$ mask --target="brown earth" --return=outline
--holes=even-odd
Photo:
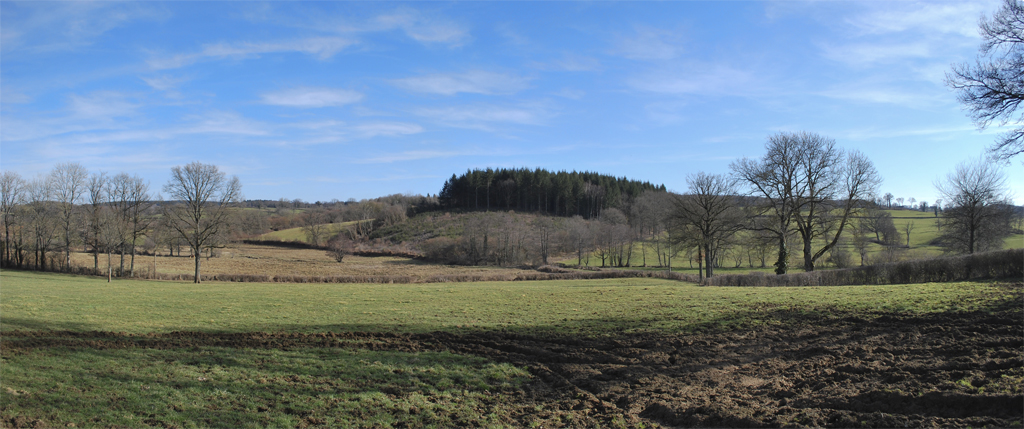
[[[592,339],[539,337],[500,332],[405,334],[379,333],[250,333],[216,334],[192,332],[140,335],[101,332],[8,332],[2,338],[3,353],[17,353],[17,349],[63,347],[115,348],[132,347],[163,348],[217,347],[256,348],[339,347],[402,351],[445,350],[528,367],[535,377],[524,390],[495,400],[514,400],[521,411],[510,424],[524,426],[541,422],[543,427],[609,425],[683,427],[1021,427],[1024,420],[1024,313],[1017,299],[992,312],[946,313],[925,316],[832,314],[828,316],[778,312],[767,326],[744,331],[669,335],[661,334],[629,334]]]

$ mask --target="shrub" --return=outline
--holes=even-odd
[[[788,274],[772,276],[758,275],[719,275],[706,280],[706,284],[718,286],[828,286],[874,284],[896,284],[959,281],[992,278],[1024,278],[1024,249],[1011,249],[976,254],[886,263],[853,268]]]

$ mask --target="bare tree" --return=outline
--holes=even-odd
[[[15,211],[23,202],[25,188],[27,184],[17,173],[9,171],[4,171],[0,177],[0,213],[4,228],[4,234],[2,246],[0,249],[0,261],[5,267],[10,266],[13,258],[11,253],[14,242],[11,237],[12,228],[15,221]]]
[[[79,236],[77,229],[79,225],[77,217],[77,204],[81,199],[85,190],[88,178],[88,171],[80,163],[63,163],[57,165],[50,174],[49,179],[51,183],[53,195],[57,204],[60,228],[62,235],[65,257],[62,263],[65,267],[70,267],[70,254],[73,240]]]
[[[53,243],[60,231],[59,209],[53,201],[53,192],[52,181],[44,177],[30,181],[26,188],[26,204],[27,226],[35,261],[36,268],[40,270],[46,270],[47,253],[53,248]]]
[[[148,183],[135,174],[127,177],[127,203],[126,207],[127,243],[131,257],[129,268],[129,276],[134,276],[134,264],[136,253],[136,243],[146,235],[152,226],[154,219],[147,214],[153,206],[153,202],[148,192]]]
[[[569,219],[567,223],[568,232],[567,237],[569,244],[567,247],[577,254],[578,260],[577,265],[583,265],[582,254],[590,249],[592,245],[594,235],[591,224],[578,215]]]
[[[87,202],[89,206],[86,218],[87,224],[84,233],[85,243],[92,252],[94,257],[94,271],[99,274],[99,252],[105,251],[107,243],[104,241],[108,218],[104,212],[108,210],[107,187],[108,179],[105,173],[101,172],[90,177],[87,186]]]
[[[326,211],[322,208],[315,208],[305,212],[302,217],[302,229],[310,243],[315,247],[319,247],[326,238],[327,230],[327,216]]]
[[[1015,128],[1001,135],[997,141],[988,151],[998,159],[1007,160],[1024,152],[1024,110],[1019,110],[1020,104],[1024,99],[1024,3],[1019,0],[1004,0],[1002,8],[989,19],[983,18],[980,23],[980,32],[984,40],[974,66],[963,64],[954,65],[952,71],[946,74],[946,84],[958,92],[957,97],[977,126],[982,130],[994,122],[1000,125],[1015,124]]]
[[[701,172],[687,177],[688,193],[677,198],[671,215],[674,225],[689,227],[673,235],[679,239],[689,238],[702,249],[705,260],[706,278],[713,277],[715,262],[719,255],[720,245],[741,229],[743,224],[743,214],[736,203],[738,193],[734,180],[722,175],[709,175]]]
[[[892,207],[892,202],[894,198],[893,194],[889,193],[887,193],[882,197],[885,202],[887,208],[891,209]]]
[[[812,133],[781,133],[771,136],[767,145],[768,152],[761,162],[745,159],[733,164],[734,173],[752,188],[755,194],[767,201],[756,214],[768,214],[774,221],[757,223],[754,228],[774,231],[781,242],[776,272],[781,274],[786,272],[786,258],[785,237],[793,223],[803,242],[804,270],[814,271],[815,262],[832,249],[839,240],[853,213],[866,203],[866,199],[873,195],[881,180],[871,161],[857,151],[845,152],[836,147],[834,140]]]
[[[982,159],[961,163],[942,181],[936,182],[935,186],[946,202],[940,226],[941,233],[940,242],[948,251],[963,253],[1000,249],[1003,239],[1011,233],[1009,225],[1012,215],[1012,206],[1006,194],[1006,175],[998,167]]]
[[[904,225],[904,232],[906,240],[907,246],[909,249],[910,245],[910,240],[911,234],[914,229],[915,226],[913,221],[911,221]]]
[[[903,197],[897,197],[895,199],[897,203],[897,207],[902,208],[905,200]]]
[[[241,184],[237,177],[227,178],[216,166],[194,162],[185,166],[172,168],[172,178],[163,188],[172,201],[165,204],[163,212],[170,225],[191,247],[195,260],[195,283],[201,283],[200,269],[201,251],[212,240],[216,239],[221,228],[225,226],[229,216],[228,208],[240,198]]]

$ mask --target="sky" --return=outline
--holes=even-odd
[[[60,163],[79,162],[91,172],[139,174],[158,195],[174,168],[197,160],[240,178],[245,199],[358,200],[392,194],[437,194],[446,179],[474,168],[538,168],[597,172],[665,185],[671,190],[685,191],[688,173],[728,174],[734,160],[761,157],[770,134],[808,131],[834,139],[839,147],[865,153],[884,179],[879,192],[931,203],[938,197],[934,185],[962,162],[979,159],[1005,126],[977,130],[943,80],[952,63],[974,62],[979,46],[978,19],[999,9],[999,1],[561,2],[71,2],[3,2],[0,8],[0,168],[33,180]],[[1004,167],[1015,203],[1024,205],[1024,169],[1019,159]]]

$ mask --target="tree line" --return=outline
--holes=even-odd
[[[497,209],[536,212],[567,217],[578,215],[586,219],[597,218],[605,208],[619,208],[628,199],[638,197],[646,191],[666,191],[665,186],[590,172],[563,171],[553,172],[542,169],[488,169],[471,169],[461,175],[454,175],[443,184],[438,198],[443,207],[448,209],[479,210],[491,211]]]

